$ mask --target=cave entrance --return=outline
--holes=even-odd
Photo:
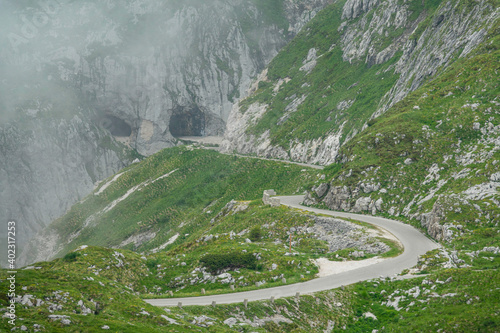
[[[129,137],[132,133],[132,128],[128,123],[121,119],[112,115],[106,115],[100,119],[100,126],[105,129],[109,131],[113,136],[118,137]]]
[[[196,106],[191,107],[178,107],[172,111],[173,113],[170,119],[169,128],[170,132],[174,137],[191,136],[205,136],[205,114]]]

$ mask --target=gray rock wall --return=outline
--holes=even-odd
[[[0,127],[1,148],[0,153],[0,206],[2,225],[11,220],[16,222],[16,231],[17,253],[21,251],[30,237],[40,231],[46,224],[62,215],[76,202],[93,190],[95,182],[108,176],[126,165],[129,161],[122,155],[127,151],[122,151],[118,146],[113,150],[102,147],[98,143],[107,136],[102,132],[76,116],[70,120],[50,121],[18,124],[14,123]],[[0,238],[4,241],[7,228],[0,230]],[[3,246],[2,251],[8,247]]]
[[[142,154],[149,155],[178,143],[172,135],[222,135],[233,102],[244,95],[254,76],[261,71],[294,34],[329,1],[325,0],[284,0],[284,10],[277,15],[265,12],[251,0],[234,1],[224,0],[179,2],[154,0],[132,0],[122,4],[94,0],[76,1],[59,0],[44,2],[13,2],[5,5],[0,14],[1,25],[8,27],[0,32],[0,40],[4,46],[0,50],[0,151],[0,210],[2,218],[18,220],[18,242],[20,249],[27,240],[92,190],[95,182],[112,175],[130,161],[109,135]]]
[[[459,57],[464,57],[482,41],[491,22],[498,18],[499,14],[487,1],[478,1],[469,10],[465,10],[462,1],[447,2],[442,4],[428,22],[424,21],[429,14],[424,10],[417,18],[410,19],[412,12],[407,4],[392,0],[387,1],[349,0],[344,5],[338,30],[342,34],[340,40],[331,40],[331,44],[341,46],[343,61],[362,66],[385,63],[397,56],[396,62],[388,69],[400,77],[380,101],[377,109],[373,111],[370,118],[378,117],[399,101],[444,70],[456,59],[457,53],[461,50]],[[296,139],[290,141],[286,150],[281,146],[272,144],[274,138],[267,131],[258,136],[246,133],[246,129],[260,119],[268,110],[268,104],[254,103],[243,113],[237,105],[233,108],[228,121],[222,148],[227,152],[236,152],[324,165],[335,162],[342,144],[367,127],[368,118],[361,128],[351,127],[344,124],[332,124],[331,129],[320,138],[300,141]],[[400,30],[399,35],[391,40],[389,45],[385,46],[380,39],[395,33]],[[349,112],[349,101],[344,101],[336,107],[341,112]],[[284,101],[294,97],[299,92],[291,91]],[[283,82],[273,82],[278,88]],[[420,34],[414,34],[418,28],[422,30]],[[309,60],[305,58],[304,65]],[[291,77],[285,80],[295,80]]]

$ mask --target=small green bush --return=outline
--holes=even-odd
[[[148,259],[146,262],[146,266],[151,270],[156,268],[159,263],[159,260],[157,259]]]
[[[253,242],[258,241],[262,238],[262,231],[260,227],[261,226],[257,226],[253,228],[252,228],[249,235],[249,239]]]
[[[229,252],[230,253],[212,254],[208,254],[201,258],[200,261],[209,271],[213,273],[217,273],[225,269],[245,268],[254,269],[257,267],[257,260],[255,256],[251,253]]]
[[[76,261],[76,260],[81,254],[77,252],[69,252],[71,253],[67,253],[63,258],[64,261],[71,262]]]
[[[265,89],[271,86],[272,84],[270,82],[264,81],[259,81],[258,85],[258,89]]]

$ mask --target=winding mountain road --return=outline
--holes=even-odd
[[[255,156],[238,154],[236,153],[222,152],[218,145],[221,144],[223,137],[215,136],[204,137],[188,136],[178,137],[178,139],[185,141],[194,142],[202,145],[203,149],[214,150],[222,154],[244,158],[248,158],[266,160],[302,166],[320,170],[325,168],[324,166],[315,164],[311,164],[287,160],[268,158],[267,157]],[[216,145],[218,146],[209,146],[211,145]]]
[[[338,217],[349,218],[369,223],[387,230],[395,236],[404,245],[404,252],[397,257],[386,259],[378,263],[368,266],[332,275],[314,279],[310,281],[283,286],[236,293],[195,297],[155,299],[145,299],[147,303],[161,307],[177,306],[179,301],[184,305],[210,305],[214,301],[219,304],[241,303],[246,299],[250,301],[295,296],[298,291],[301,295],[335,288],[346,285],[383,276],[388,277],[399,273],[416,265],[419,256],[440,246],[429,239],[419,231],[411,226],[397,221],[379,217],[326,210],[302,206],[303,196],[278,196],[282,204],[294,208],[298,208],[306,211]]]

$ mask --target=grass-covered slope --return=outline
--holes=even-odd
[[[426,229],[433,238],[443,241],[448,248],[459,250],[457,264],[472,264],[484,260],[473,253],[484,251],[491,253],[490,267],[498,267],[499,259],[497,250],[500,243],[500,194],[498,190],[500,186],[500,90],[498,76],[500,69],[500,47],[499,26],[498,20],[490,29],[484,43],[466,58],[461,58],[441,75],[392,107],[387,113],[371,122],[369,127],[344,146],[337,164],[327,168],[331,180],[329,192],[320,199],[313,193],[311,202],[318,200],[333,209],[341,209],[365,211],[403,218]],[[374,208],[373,202],[378,202],[379,206]]]
[[[314,181],[317,174],[300,166],[256,159],[224,155],[208,150],[182,147],[165,150],[123,170],[117,175],[102,183],[93,193],[77,204],[65,215],[51,224],[33,243],[31,255],[36,255],[36,251],[52,250],[47,255],[62,255],[81,245],[93,245],[128,248],[140,251],[153,249],[162,245],[174,235],[179,234],[176,244],[196,239],[203,231],[210,227],[210,220],[231,200],[253,200],[261,197],[264,189],[274,188],[280,194],[302,193],[305,189],[304,185]]]
[[[120,263],[114,259],[119,256],[124,264],[122,271],[126,274],[131,268],[136,269],[133,254],[128,251],[116,251],[124,256],[113,255],[114,251],[92,248],[86,248],[77,259],[58,259],[52,262],[36,264],[35,269],[18,271],[17,280],[19,301],[16,305],[16,325],[20,330],[24,325],[29,332],[89,332],[103,331],[107,326],[111,332],[322,332],[373,332],[400,332],[402,328],[409,332],[436,332],[440,330],[454,332],[496,332],[500,325],[498,320],[500,311],[498,283],[499,275],[498,270],[451,269],[423,277],[401,281],[382,280],[378,279],[315,294],[269,301],[251,302],[246,309],[242,304],[203,307],[199,306],[163,309],[145,303],[120,280],[105,275],[104,271],[96,275],[91,269],[86,272],[76,268],[84,263],[90,264],[98,258],[115,267]],[[8,323],[8,317],[0,319],[0,331],[11,331],[13,326]],[[7,273],[0,271],[0,286],[4,291],[8,286]],[[0,297],[0,307],[4,313],[8,305],[6,295],[2,293]]]
[[[458,59],[472,50],[481,42],[495,15],[496,2],[481,1],[475,4],[462,0],[448,2],[434,1],[388,1],[362,4],[357,0],[337,1],[319,13],[272,61],[265,72],[259,77],[251,95],[239,103],[230,116],[224,149],[294,160],[328,164],[334,160],[341,146],[367,126],[374,116],[382,114],[390,107],[426,82],[435,78]]]
[[[173,309],[173,313],[191,318],[203,315],[213,318],[215,322],[226,320],[227,327],[231,326],[234,331],[251,332],[372,332],[376,330],[380,332],[436,332],[440,331],[455,332],[496,332],[500,324],[498,317],[500,309],[498,301],[499,293],[497,283],[500,274],[496,271],[480,272],[468,269],[466,270],[450,270],[426,277],[402,281],[376,280],[356,284],[348,287],[295,298],[278,299],[273,303],[266,301],[249,303],[247,310],[242,304],[212,307],[191,307],[183,309]]]
[[[338,130],[345,121],[348,128],[359,128],[369,117],[377,107],[380,100],[399,76],[391,72],[384,72],[397,60],[398,56],[384,64],[371,66],[359,61],[352,64],[343,60],[343,51],[341,45],[334,44],[340,42],[342,32],[340,28],[342,12],[345,1],[340,1],[321,11],[305,29],[275,57],[269,66],[266,80],[259,83],[259,89],[250,97],[241,102],[241,111],[245,112],[248,106],[256,102],[268,105],[268,111],[253,125],[246,130],[248,134],[260,135],[269,129],[272,143],[289,148],[290,142],[297,140],[301,141],[321,137],[330,132]],[[303,67],[312,48],[318,57],[316,65],[310,72]],[[343,101],[350,105],[349,112],[337,111],[337,106]],[[289,111],[294,100],[301,101],[296,111]],[[286,78],[287,82],[277,83]],[[392,36],[386,41],[392,40]]]
[[[165,230],[166,234],[174,234],[170,239],[161,241],[163,245],[142,253],[122,251],[84,245],[65,255],[63,260],[58,260],[42,265],[53,269],[68,270],[82,274],[91,273],[121,283],[144,297],[201,296],[203,290],[208,294],[242,291],[276,286],[310,280],[318,273],[318,267],[310,260],[325,257],[339,261],[349,259],[359,260],[375,256],[389,257],[400,253],[399,245],[392,240],[387,239],[372,227],[343,220],[306,214],[301,211],[263,205],[260,199],[253,201],[230,201],[213,218],[202,212],[197,221],[197,227],[191,235],[183,233],[182,227]],[[97,243],[93,238],[87,238],[88,244]]]
[[[15,325],[10,322],[11,318],[4,315],[0,321],[0,332],[9,332],[13,329],[31,332],[97,332],[109,330],[115,332],[193,332],[198,330],[197,326],[177,316],[174,317],[163,309],[152,306],[142,301],[137,294],[128,287],[128,283],[144,273],[144,267],[137,263],[142,260],[129,251],[116,252],[112,250],[91,248],[79,252],[78,258],[69,257],[46,263],[40,263],[30,269],[21,270],[16,274]],[[8,311],[9,299],[4,291],[9,289],[10,281],[6,279],[12,275],[5,270],[0,270],[0,307],[2,315]],[[105,270],[100,274],[94,270],[96,264]],[[217,331],[225,332],[224,326]],[[109,265],[108,269],[101,265]]]
[[[158,252],[147,257],[151,276],[140,280],[137,289],[147,297],[169,297],[171,291],[175,297],[188,296],[200,296],[203,288],[207,294],[238,292],[261,288],[266,288],[311,280],[318,272],[318,267],[310,260],[325,257],[339,261],[350,259],[363,259],[377,255],[387,257],[399,254],[400,250],[395,242],[373,234],[364,227],[340,220],[309,215],[282,207],[276,208],[262,205],[258,200],[253,202],[232,202],[220,212],[211,227],[196,240],[182,244],[165,252]],[[323,230],[325,220],[333,225],[337,224],[344,234],[335,235],[335,229]],[[253,265],[246,265],[247,260],[243,256],[256,257]],[[211,256],[215,265],[209,266],[206,259]],[[364,250],[363,255],[355,257],[351,254]],[[230,260],[236,256],[236,262]],[[293,239],[290,244],[290,233]]]
[[[378,237],[366,229],[366,225],[356,225],[349,222],[328,217],[309,215],[299,210],[266,206],[259,199],[252,201],[231,201],[219,210],[212,219],[209,214],[200,214],[198,229],[180,242],[166,242],[167,246],[157,251],[141,254],[127,250],[88,246],[81,246],[61,258],[46,262],[40,262],[20,270],[16,274],[15,303],[17,315],[15,325],[19,329],[53,332],[92,332],[105,329],[122,332],[170,331],[181,332],[206,331],[207,327],[216,332],[236,331],[224,323],[227,318],[207,318],[189,310],[187,315],[157,308],[143,302],[140,298],[148,297],[195,296],[225,292],[235,292],[277,286],[309,280],[318,272],[317,266],[309,260],[326,256],[334,260],[361,259],[375,255],[392,256],[400,252],[399,246],[392,241]],[[248,267],[239,262],[237,267],[224,266],[224,261],[234,253],[255,258],[254,265]],[[218,255],[223,265],[212,271],[204,259],[211,255]],[[10,273],[3,269],[0,273],[0,289],[8,290]],[[8,312],[9,298],[5,292],[0,295],[0,313]],[[99,195],[105,192],[122,177],[114,176],[114,182],[102,184],[96,191]],[[327,224],[338,225],[345,233],[337,235],[331,231],[325,232],[325,219]],[[10,330],[14,327],[5,315],[0,323],[0,329]],[[207,151],[193,151],[181,148],[171,151],[198,154],[206,156]],[[309,175],[300,169],[299,173],[308,179]],[[172,239],[177,240],[180,234],[176,233]],[[282,165],[286,170],[292,166]],[[290,233],[293,241],[289,243]],[[261,331],[269,328],[264,326]]]
[[[120,172],[103,183],[41,235],[38,251],[62,257],[49,262],[42,262],[17,273],[17,326],[33,330],[42,324],[42,331],[100,331],[105,324],[113,331],[128,332],[154,331],[325,332],[378,332],[422,331],[493,332],[500,330],[499,316],[500,220],[500,167],[499,51],[500,39],[498,20],[477,34],[485,34],[479,47],[460,57],[463,48],[449,55],[454,59],[428,77],[416,77],[405,82],[422,86],[375,119],[368,120],[391,87],[407,73],[391,71],[404,54],[396,52],[393,57],[378,64],[364,56],[380,54],[398,36],[406,35],[415,41],[427,41],[449,17],[471,18],[483,9],[498,8],[498,2],[423,2],[411,2],[393,4],[408,10],[407,20],[414,29],[381,34],[378,52],[346,55],[327,41],[330,34],[340,38],[339,30],[347,1],[335,4],[316,18],[322,25],[311,24],[271,66],[256,95],[241,103],[243,111],[256,103],[267,104],[267,112],[246,129],[249,136],[267,134],[272,143],[287,148],[290,141],[315,139],[335,127],[325,127],[321,119],[330,116],[329,124],[346,125],[345,137],[367,127],[344,144],[335,163],[320,172],[295,165],[224,155],[187,146],[165,150]],[[229,292],[276,286],[311,279],[318,270],[310,260],[324,255],[337,260],[350,259],[357,247],[328,252],[329,244],[313,232],[318,218],[280,207],[263,206],[259,199],[264,189],[274,188],[280,194],[300,193],[314,185],[308,201],[329,207],[384,215],[420,226],[444,246],[422,257],[414,271],[430,275],[404,281],[374,280],[311,295],[268,301],[223,306],[172,308],[167,311],[146,305],[139,297],[193,296]],[[360,16],[348,18],[351,30],[382,14],[375,9]],[[7,272],[0,271],[0,289],[8,290]],[[4,293],[0,294],[0,308],[4,313],[9,300]],[[287,255],[289,234],[293,233],[292,256]],[[0,330],[12,329],[5,316],[0,323]],[[388,256],[398,251],[394,244],[389,244]],[[317,61],[313,69],[302,68],[310,61]],[[294,112],[293,101],[302,101]],[[50,315],[68,316],[50,319]],[[439,19],[443,12],[451,15]]]

